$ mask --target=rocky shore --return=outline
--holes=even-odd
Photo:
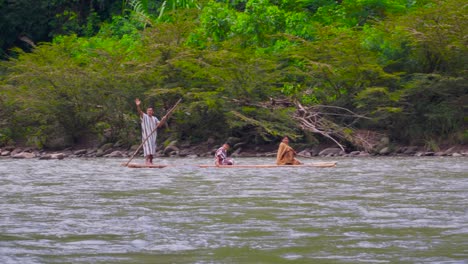
[[[54,159],[87,158],[96,158],[100,157],[111,158],[130,158],[135,154],[135,158],[144,156],[141,149],[135,153],[139,146],[135,145],[131,147],[124,147],[118,144],[111,143],[107,143],[100,146],[94,147],[79,147],[67,148],[60,150],[41,150],[28,147],[6,146],[0,148],[0,158],[33,159],[39,159],[43,160]],[[431,151],[421,146],[412,146],[384,147],[378,150],[370,152],[362,151],[356,151],[344,152],[339,148],[331,146],[315,147],[311,148],[305,147],[301,148],[295,147],[299,157],[360,157],[383,156],[416,156],[414,157],[430,156],[468,157],[468,146],[463,145],[449,147],[436,151]],[[159,146],[156,157],[212,157],[219,145],[209,141],[202,144],[195,145],[173,142],[164,147]],[[267,145],[259,147],[247,147],[246,144],[238,143],[233,146],[230,156],[235,157],[275,157],[277,145]]]

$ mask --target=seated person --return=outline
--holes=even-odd
[[[228,158],[227,157],[227,151],[229,150],[230,146],[229,144],[225,143],[215,152],[215,164],[216,166],[223,165],[233,165],[234,163],[232,159]]]
[[[297,154],[295,150],[291,147],[288,145],[289,141],[289,137],[285,136],[280,144],[278,149],[277,156],[276,164],[279,165],[300,165],[301,163],[300,161],[295,158],[296,154]]]

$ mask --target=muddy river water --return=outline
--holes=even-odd
[[[32,160],[0,159],[0,263],[305,263],[468,263],[468,159],[464,157],[361,158],[313,159],[302,160],[307,162],[338,161],[336,168],[241,168],[233,169],[199,168],[192,165],[213,163],[211,159],[196,158],[190,159],[173,158],[159,159],[159,163],[179,165],[162,169],[132,169],[120,166],[125,159],[98,159]],[[275,161],[268,158],[237,158],[237,164],[269,164]]]

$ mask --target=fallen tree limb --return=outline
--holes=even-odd
[[[366,138],[362,133],[359,133],[351,126],[361,118],[370,119],[365,116],[357,114],[346,108],[332,106],[316,105],[306,107],[296,101],[295,104],[297,109],[293,117],[298,121],[302,129],[314,133],[319,134],[335,143],[341,150],[346,151],[343,142],[348,142],[358,148],[369,152],[374,146],[373,140],[367,140],[371,137]],[[331,117],[342,117],[347,119],[349,123],[343,123],[339,124],[333,121]]]

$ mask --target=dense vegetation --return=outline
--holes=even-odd
[[[313,144],[325,140],[320,135],[301,130],[292,115],[296,109],[294,101],[306,106],[319,105],[347,109],[360,116],[367,116],[350,122],[350,116],[330,114],[330,120],[339,125],[352,124],[353,129],[378,132],[389,136],[393,142],[425,145],[434,149],[443,144],[465,144],[468,139],[467,116],[468,89],[467,78],[467,4],[461,0],[432,1],[398,0],[301,0],[159,1],[73,0],[24,0],[12,1],[0,0],[0,42],[3,60],[0,65],[0,146],[17,143],[41,147],[58,148],[91,141],[101,142],[120,142],[126,145],[136,144],[140,139],[134,97],[143,99],[145,105],[154,105],[159,118],[180,97],[184,101],[173,115],[169,127],[160,135],[165,139],[198,143],[212,137],[220,141],[232,136],[254,144],[262,144],[277,140],[282,135],[289,135],[298,142]]]

